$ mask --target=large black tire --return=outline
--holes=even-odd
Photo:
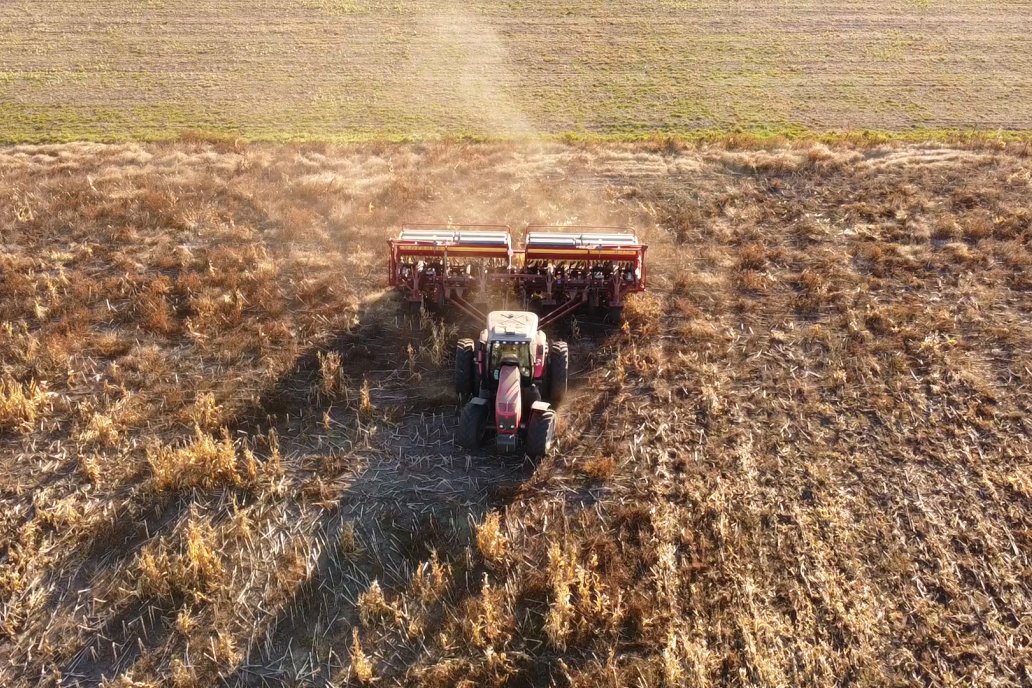
[[[557,421],[556,414],[552,409],[533,415],[527,428],[526,449],[527,455],[533,459],[543,458],[549,454],[553,447]]]
[[[569,354],[567,343],[562,341],[556,341],[551,344],[549,359],[549,403],[553,406],[558,407],[567,393],[568,383]]]
[[[460,339],[456,345],[455,368],[455,389],[460,401],[464,402],[475,393],[475,361],[474,344],[471,339]]]
[[[464,449],[471,451],[479,449],[483,442],[486,429],[485,427],[488,413],[487,405],[476,404],[471,401],[463,407],[460,414],[458,426],[456,433],[456,441]]]

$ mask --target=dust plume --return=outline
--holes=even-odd
[[[453,166],[439,172],[422,215],[406,212],[406,218],[415,221],[467,223],[499,223],[511,225],[517,233],[527,224],[566,225],[606,225],[631,224],[629,213],[616,218],[600,184],[584,183],[595,161],[592,153],[542,141],[543,128],[529,116],[519,96],[523,89],[519,57],[511,49],[515,43],[493,19],[460,2],[444,2],[416,11],[403,79],[399,82],[405,91],[398,99],[408,103],[409,115],[417,131],[423,126],[426,132],[455,131],[477,136],[520,139],[520,144],[491,149],[471,143]],[[502,185],[488,188],[482,180],[493,178]]]
[[[450,112],[449,128],[480,135],[497,136],[525,136],[535,133],[536,129],[524,113],[512,94],[517,79],[504,40],[492,26],[464,3],[451,2],[420,12],[416,18],[416,40],[406,68],[407,74],[411,75],[411,92],[407,97],[413,104],[413,114],[418,119],[421,112]]]

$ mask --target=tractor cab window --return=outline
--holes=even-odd
[[[529,343],[501,342],[494,342],[491,346],[490,367],[493,379],[498,380],[501,366],[506,359],[514,358],[520,368],[521,376],[530,377],[532,373],[532,364],[530,347]]]

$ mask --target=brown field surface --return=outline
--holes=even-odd
[[[1028,685],[1032,680],[1032,210],[1032,158],[1028,147],[851,146],[637,145],[482,144],[237,146],[199,141],[170,144],[16,146],[0,153],[0,685],[111,686],[537,685],[624,686]],[[452,443],[456,405],[449,392],[451,346],[473,323],[403,320],[385,284],[385,240],[402,219],[630,224],[650,243],[651,292],[625,310],[626,326],[608,329],[583,316],[557,332],[571,340],[574,378],[556,454],[536,465],[461,452]]]
[[[803,0],[630,0],[614,3],[591,0],[540,1],[232,0],[5,0],[0,5],[0,142],[169,139],[188,129],[209,130],[252,139],[345,141],[411,137],[581,134],[614,138],[736,129],[765,133],[865,129],[922,136],[948,129],[1032,131],[1032,3],[1025,1],[864,0],[845,4]]]

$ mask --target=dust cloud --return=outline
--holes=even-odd
[[[575,225],[580,224],[625,224],[613,216],[606,190],[594,177],[589,181],[576,171],[587,173],[592,165],[591,155],[574,147],[543,141],[542,131],[520,102],[520,80],[509,40],[491,18],[460,2],[434,3],[416,13],[412,30],[414,35],[405,65],[407,93],[400,96],[407,103],[413,120],[433,131],[443,123],[449,129],[492,138],[514,139],[517,143],[489,149],[475,144],[467,145],[459,163],[445,172],[438,168],[431,201],[420,216],[410,215],[412,221],[509,224],[517,236],[527,224]],[[485,188],[483,181],[489,173],[501,187]]]
[[[412,90],[407,99],[414,104],[413,112],[446,112],[449,119],[459,119],[459,129],[478,135],[523,137],[536,133],[536,128],[520,107],[512,93],[516,84],[516,71],[511,68],[510,55],[504,40],[490,24],[464,3],[450,2],[423,10],[417,14],[415,30],[419,37],[407,62],[408,74],[414,76]]]

